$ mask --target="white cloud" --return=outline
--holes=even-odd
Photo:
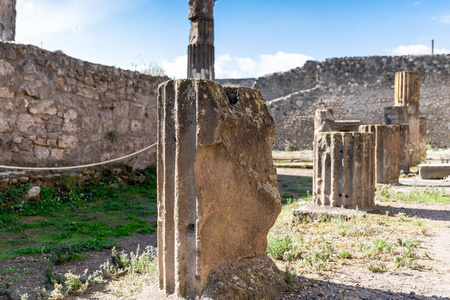
[[[176,58],[173,62],[168,62],[170,61],[163,60],[160,65],[164,70],[166,75],[173,78],[186,78],[187,76],[187,55],[183,55],[185,56],[180,56]]]
[[[114,11],[124,8],[131,0],[113,0],[115,1],[106,0],[18,0],[17,5],[17,34],[21,37],[25,39],[30,36],[50,34],[54,33],[67,31],[76,34],[80,34],[82,30],[83,26],[100,21],[103,17]]]
[[[443,16],[435,17],[430,20],[437,21],[440,23],[445,24],[450,24],[450,15],[445,15]]]
[[[302,54],[290,53],[279,52],[274,55],[261,55],[260,58],[259,69],[257,75],[259,76],[271,73],[282,71],[286,71],[293,68],[303,66],[307,60],[312,60],[313,58]]]
[[[258,77],[266,74],[283,71],[286,71],[296,67],[301,67],[308,60],[314,59],[310,57],[302,54],[301,54],[279,52],[273,55],[267,54],[260,55],[257,61],[247,57],[233,57],[227,54],[218,56],[215,59],[215,72],[216,78],[241,78]],[[160,64],[168,76],[178,78],[186,78],[187,70],[187,55],[177,57],[174,61],[169,61],[163,60]]]
[[[424,55],[431,54],[431,46],[421,45],[423,44],[416,44],[418,45],[397,46],[399,47],[393,49],[392,52],[395,55]],[[434,47],[434,53],[437,54],[446,54],[450,52],[450,51],[445,48],[438,48]]]

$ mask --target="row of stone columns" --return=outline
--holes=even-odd
[[[426,155],[426,118],[419,118],[419,94],[420,84],[418,74],[411,72],[397,72],[395,78],[395,105],[384,109],[386,125],[359,125],[359,121],[335,121],[331,110],[327,109],[317,110],[315,114],[314,163],[313,198],[316,205],[323,206],[336,206],[364,208],[374,206],[375,183],[382,183],[387,184],[398,183],[400,171],[409,171],[411,164],[418,164]]]

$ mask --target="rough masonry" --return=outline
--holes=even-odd
[[[228,83],[258,88],[268,102],[269,110],[274,119],[277,130],[277,135],[274,145],[274,149],[280,150],[291,144],[298,149],[312,149],[314,133],[314,112],[324,104],[335,112],[335,119],[355,119],[360,120],[362,124],[384,124],[384,107],[392,106],[394,101],[395,73],[399,71],[406,71],[417,72],[420,77],[420,116],[428,117],[427,132],[428,142],[435,147],[450,147],[450,55],[418,55],[416,56],[381,56],[336,58],[328,59],[322,62],[308,61],[303,67],[293,69],[287,72],[271,74],[254,79],[233,80]],[[219,80],[222,84],[226,84],[229,80]]]
[[[97,162],[119,157],[132,153],[156,142],[157,130],[157,87],[168,77],[156,77],[87,62],[72,58],[59,51],[55,52],[47,51],[34,46],[4,42],[0,42],[0,153],[3,164],[10,165],[43,167],[48,166],[76,165]],[[133,167],[144,168],[156,163],[156,148],[123,162]]]
[[[5,41],[15,41],[16,14],[16,0],[0,0],[0,40]]]
[[[175,293],[180,296],[193,298],[202,294],[206,289],[210,273],[224,265],[264,256],[267,246],[267,234],[281,210],[280,196],[278,191],[276,170],[271,159],[272,143],[275,137],[273,120],[259,91],[247,88],[224,88],[214,81],[185,79],[166,82],[160,86],[159,101],[158,160],[158,250],[160,287],[169,293]],[[269,294],[260,299],[268,298]]]
[[[191,22],[191,26],[188,50],[188,70],[187,77],[192,78],[215,80],[214,63],[214,28],[213,9],[215,0],[189,0],[189,6],[190,10],[189,15],[189,19]]]

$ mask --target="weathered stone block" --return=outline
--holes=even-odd
[[[358,128],[360,132],[369,132],[374,133],[375,147],[375,165],[376,183],[399,183],[399,163],[400,133],[400,129],[398,125],[362,125]]]
[[[322,132],[329,132],[334,131],[334,122],[335,124],[333,113],[331,109],[319,109],[315,111],[314,124],[314,131],[315,133]]]
[[[253,258],[264,255],[267,247],[267,234],[282,208],[278,191],[276,170],[271,159],[271,148],[275,135],[274,124],[259,91],[247,88],[225,89],[215,82],[203,80],[174,80],[160,85],[158,113],[159,117],[158,138],[158,250],[160,287],[170,293],[191,297],[200,296],[205,289],[211,272],[222,265],[239,260]]]
[[[56,115],[57,113],[57,109],[55,105],[54,101],[48,100],[43,100],[45,101],[40,101],[34,104],[29,106],[28,109],[29,112],[34,115],[37,114],[41,114]]]
[[[321,206],[353,207],[366,208],[374,206],[375,184],[375,156],[374,137],[373,133],[345,132],[330,132],[320,133],[315,134],[314,143],[314,166],[313,189],[313,199],[315,204]]]
[[[334,131],[345,132],[359,131],[358,130],[361,123],[360,120],[335,120],[334,127]]]
[[[425,164],[422,164],[418,165],[419,172],[419,176],[423,179],[442,179],[447,177],[450,176],[450,164],[439,164],[433,165]]]
[[[78,141],[77,137],[73,135],[63,135],[58,138],[58,148],[63,149],[69,149],[75,148],[76,145]]]
[[[8,88],[2,87],[0,89],[0,98],[11,99],[14,97],[14,93],[10,92]]]
[[[409,120],[408,111],[406,107],[402,106],[391,106],[389,107],[385,107],[384,109],[385,123],[388,125],[407,125],[409,124]]]

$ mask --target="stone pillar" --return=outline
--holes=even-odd
[[[409,172],[411,164],[410,156],[411,157],[410,143],[409,124],[408,111],[406,107],[398,106],[394,106],[390,107],[384,107],[385,121],[387,125],[399,125],[399,170],[405,172]]]
[[[374,206],[375,184],[375,170],[374,137],[373,133],[345,132],[330,132],[320,133],[315,134],[314,143],[314,167],[313,190],[313,197],[314,203],[320,206],[352,207],[367,208]]]
[[[215,0],[189,0],[190,11],[189,16],[189,20],[191,20],[190,41],[188,48],[188,69],[187,78],[194,78],[214,80],[215,79],[214,66],[214,30],[213,9]]]
[[[322,132],[329,132],[334,131],[334,120],[333,111],[330,109],[319,109],[315,111],[314,124],[314,131],[315,133]]]
[[[427,158],[427,118],[423,117],[420,117],[419,133],[420,139],[420,157],[421,161]]]
[[[414,165],[420,163],[420,129],[419,108],[420,86],[420,82],[418,73],[410,72],[397,72],[395,75],[395,106],[399,106],[406,107],[408,112],[409,136],[411,152],[411,164]]]
[[[166,82],[160,85],[158,100],[158,238],[159,280],[161,289],[185,297],[198,297],[205,289],[211,272],[222,265],[235,261],[257,257],[265,254],[267,246],[267,234],[281,210],[281,202],[278,190],[276,170],[272,161],[272,144],[275,137],[274,122],[259,91],[247,88],[224,88],[214,81],[185,79]]]
[[[16,7],[16,0],[0,0],[0,40],[5,41],[15,41]]]
[[[376,182],[388,184],[393,183],[399,183],[399,158],[400,136],[400,129],[398,125],[361,125],[359,129],[362,132],[370,132],[374,134],[375,148],[375,166]]]

